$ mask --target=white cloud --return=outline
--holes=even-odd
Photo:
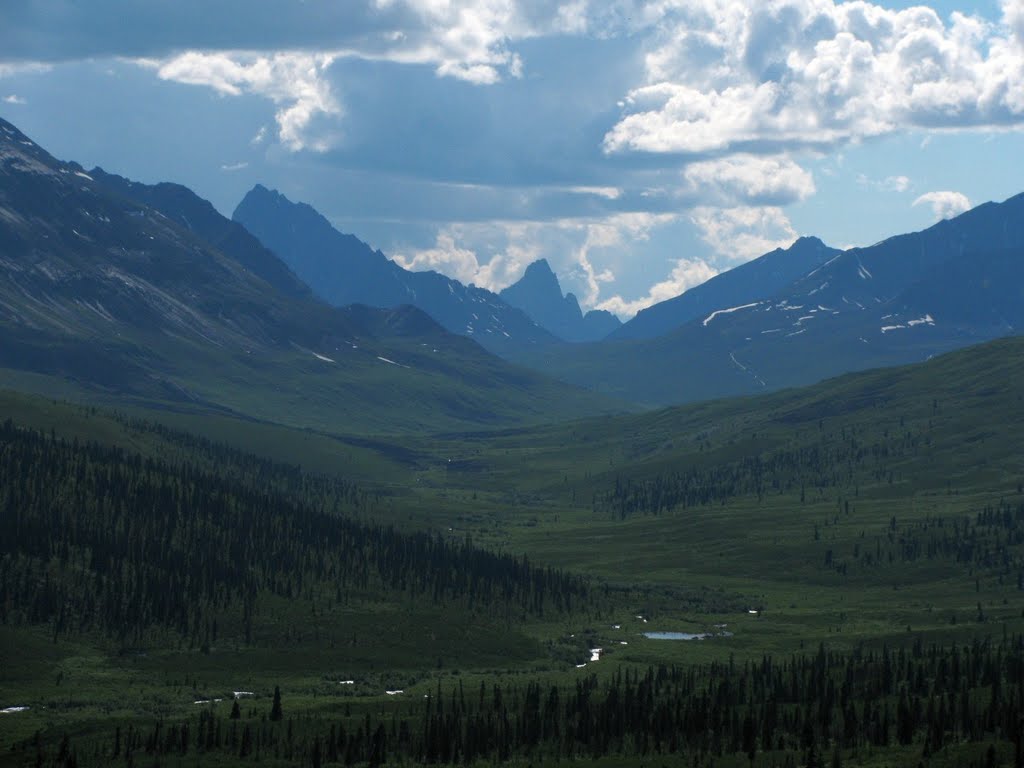
[[[1004,24],[1013,31],[1018,45],[1024,48],[1024,0],[1002,0],[1001,4]]]
[[[691,220],[699,229],[703,240],[724,260],[734,263],[743,263],[777,248],[789,247],[798,237],[788,218],[779,207],[745,207],[721,209],[701,206],[694,209],[691,214]]]
[[[604,300],[597,304],[595,308],[607,310],[625,319],[633,316],[643,309],[675,297],[696,286],[705,282],[718,274],[718,270],[703,260],[679,259],[668,278],[652,286],[645,297],[628,301],[617,295]]]
[[[565,191],[575,194],[584,195],[590,195],[602,198],[611,201],[617,200],[622,194],[622,190],[616,187],[606,186],[607,187],[597,186],[573,186],[565,189]]]
[[[0,63],[0,79],[13,76],[27,74],[42,74],[51,71],[52,66],[48,64],[40,62],[10,62],[6,63]]]
[[[385,49],[381,57],[392,60],[435,65],[438,76],[455,78],[481,85],[493,84],[501,80],[504,74],[517,78],[522,76],[522,59],[507,47],[511,41],[530,37],[537,33],[520,4],[514,0],[374,0],[378,9],[403,8],[414,15],[419,23],[407,29],[395,30],[386,38],[396,44]]]
[[[516,281],[531,262],[542,257],[536,239],[536,232],[545,225],[528,222],[485,222],[474,224],[451,224],[441,229],[432,248],[414,249],[406,253],[396,253],[392,259],[404,268],[415,271],[434,270],[468,285],[472,284],[496,292]]]
[[[261,126],[249,142],[252,147],[261,145],[266,139],[267,135],[267,126]]]
[[[604,220],[584,220],[572,219],[559,222],[560,227],[582,235],[584,240],[572,251],[573,273],[582,284],[585,292],[579,298],[582,306],[595,307],[601,303],[602,286],[615,282],[615,275],[612,269],[595,266],[595,255],[603,251],[630,249],[640,242],[648,240],[653,229],[676,220],[676,214],[657,214],[645,212],[616,213]]]
[[[220,170],[227,172],[234,172],[242,170],[248,167],[250,163],[242,161],[244,162],[240,162],[232,164],[224,164],[220,166]]]
[[[930,205],[937,221],[952,218],[970,209],[972,205],[970,201],[964,194],[953,191],[934,191],[922,195],[915,200],[913,206]]]
[[[903,193],[908,191],[911,186],[911,181],[908,176],[900,175],[889,176],[881,180],[873,179],[864,174],[858,174],[856,178],[857,183],[861,186],[891,192]]]
[[[902,193],[908,191],[911,185],[910,179],[906,176],[901,175],[899,176],[890,176],[885,179],[883,183],[883,188]]]
[[[746,205],[782,205],[804,200],[815,193],[815,185],[812,175],[787,157],[762,157],[746,154],[740,154],[728,158],[699,162],[687,166],[683,174],[689,188],[688,192],[706,203],[716,199],[727,205],[740,203]]]
[[[3,101],[8,104],[15,105],[23,105],[27,104],[27,100],[22,97],[15,94],[4,97]]]
[[[477,283],[481,265],[474,250],[456,245],[455,234],[449,230],[443,230],[437,235],[435,247],[417,250],[408,255],[397,253],[393,255],[393,260],[405,269],[413,271],[437,271],[466,284]]]
[[[563,291],[574,291],[584,309],[603,304],[602,289],[615,280],[615,273],[606,264],[610,256],[620,257],[638,243],[648,240],[652,231],[677,219],[676,214],[616,213],[604,219],[567,218],[550,221],[499,221],[449,224],[440,230],[431,248],[400,250],[392,257],[399,265],[411,270],[435,270],[468,284],[472,283],[496,292],[518,280],[529,264],[540,258],[546,258],[560,278]],[[670,279],[678,281],[685,278],[681,270]],[[663,286],[657,293],[668,297]]]
[[[1004,0],[1002,26],[954,12],[946,23],[930,8],[920,6],[896,11],[862,1],[837,3],[832,0],[776,0],[768,4],[727,0],[666,0],[648,8],[646,20],[653,43],[645,59],[646,82],[629,93],[621,120],[604,136],[605,152],[630,151],[689,153],[752,151],[760,153],[781,147],[826,146],[917,128],[937,129],[1001,126],[1024,123],[1024,61],[1019,44],[1024,18],[1021,0]]]
[[[269,99],[278,107],[275,117],[278,128],[278,138],[284,146],[293,151],[305,149],[324,151],[330,147],[334,138],[330,133],[314,132],[311,128],[314,121],[320,116],[339,116],[343,112],[325,76],[335,57],[329,54],[285,53],[262,55],[240,52],[224,52],[210,53],[190,51],[162,61],[139,61],[144,65],[156,69],[159,77],[165,80],[209,87],[226,96],[253,94]]]

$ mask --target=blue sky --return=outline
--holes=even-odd
[[[149,182],[169,180],[187,184],[227,214],[257,181],[315,206],[337,224],[414,269],[431,268],[496,290],[516,280],[531,260],[544,256],[585,307],[608,308],[624,317],[799,236],[815,234],[834,246],[866,245],[898,232],[919,229],[975,204],[1024,192],[1024,0],[845,3],[832,0],[660,0],[365,0],[238,0],[144,3],[137,0],[7,0],[0,32],[0,113],[58,156]]]

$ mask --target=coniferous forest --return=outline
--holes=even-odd
[[[96,630],[122,643],[140,642],[150,629],[165,629],[204,647],[215,641],[219,624],[240,622],[247,642],[253,642],[252,625],[258,599],[263,593],[289,599],[347,600],[349,593],[381,591],[437,603],[457,603],[482,612],[568,612],[588,599],[585,581],[560,571],[532,566],[527,558],[493,554],[464,542],[452,542],[427,533],[409,534],[347,518],[368,501],[348,483],[314,484],[316,502],[299,503],[274,490],[256,490],[248,483],[229,480],[186,463],[176,467],[93,444],[81,444],[19,429],[9,420],[0,427],[0,484],[5,523],[0,564],[0,622],[52,625],[54,638]],[[295,479],[290,469],[262,463],[258,484],[265,489]],[[225,451],[225,462],[238,457]]]
[[[682,766],[1021,765],[1024,724],[1024,513],[1012,419],[986,418],[977,407],[894,395],[885,403],[826,422],[813,407],[804,422],[751,424],[743,405],[724,404],[714,418],[733,431],[685,427],[682,452],[671,420],[591,422],[561,431],[440,436],[434,443],[351,440],[272,429],[281,444],[246,450],[262,426],[139,417],[11,395],[0,431],[0,630],[7,664],[0,765],[678,765]],[[984,433],[969,443],[972,463],[941,469],[966,429]],[[564,469],[562,451],[582,456],[583,472]],[[630,448],[607,458],[625,427]],[[635,550],[644,571],[619,562]],[[726,584],[705,575],[733,574]]]
[[[13,748],[42,765],[182,763],[209,757],[247,764],[279,759],[295,765],[450,765],[639,759],[659,764],[765,763],[775,765],[834,766],[880,755],[904,764],[926,761],[952,743],[962,747],[958,765],[1021,765],[1024,734],[1024,640],[1017,636],[1004,642],[953,646],[839,653],[824,650],[788,658],[677,667],[621,668],[607,680],[585,675],[572,686],[525,684],[438,687],[417,704],[354,717],[349,709],[332,717],[286,715],[279,688],[271,704],[243,715],[237,701],[227,717],[202,708],[192,719],[159,721],[115,731],[83,748],[66,739],[53,752],[31,738]]]

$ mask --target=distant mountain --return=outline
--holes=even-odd
[[[258,185],[244,197],[232,216],[294,270],[322,299],[337,307],[356,303],[385,308],[411,304],[423,310],[449,331],[471,337],[487,348],[500,354],[510,347],[553,343],[557,340],[520,310],[510,306],[495,294],[482,288],[468,286],[435,272],[414,272],[406,270],[352,235],[338,232],[327,219],[306,203],[294,203],[279,193]]]
[[[188,188],[178,184],[162,183],[147,185],[108,173],[98,167],[89,171],[88,175],[111,192],[128,200],[137,201],[159,212],[240,263],[255,275],[265,280],[281,292],[295,296],[311,296],[311,290],[286,265],[243,226],[221,215],[211,203],[201,198]]]
[[[700,315],[667,334],[651,339],[610,339],[595,345],[573,346],[524,353],[519,360],[562,379],[647,404],[667,404],[745,394],[813,383],[842,373],[924,360],[934,355],[1003,336],[1018,335],[1024,327],[1024,194],[1000,204],[989,203],[920,232],[893,237],[873,246],[841,252],[765,299],[741,294],[702,309]]]
[[[767,298],[840,253],[815,237],[805,237],[798,240],[787,249],[777,249],[758,258],[722,273],[702,284],[688,290],[681,295],[644,309],[612,334],[612,339],[651,339],[665,334],[718,308],[741,305]]]
[[[572,418],[616,407],[597,397],[496,359],[470,340],[447,333],[422,311],[406,306],[384,311],[357,305],[340,311],[316,300],[282,263],[246,232],[182,186],[139,185],[99,172],[94,177],[76,164],[57,161],[8,122],[0,121],[0,384],[56,386],[83,399],[112,403],[139,402],[206,411],[229,411],[260,419],[343,432],[391,432],[479,428]]]
[[[583,330],[580,338],[585,341],[594,341],[606,338],[623,325],[620,319],[611,312],[604,310],[590,310],[583,317]]]
[[[563,295],[557,278],[544,258],[529,264],[521,280],[499,292],[499,296],[512,306],[520,309],[541,326],[563,340],[575,342],[594,341],[603,338],[620,326],[621,322],[610,312],[599,310],[593,310],[584,315],[574,294]]]

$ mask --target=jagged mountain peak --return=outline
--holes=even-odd
[[[138,183],[98,170],[88,175],[79,165],[56,160],[7,123],[0,125],[0,367],[60,381],[78,392],[161,404],[174,402],[218,412],[237,411],[257,420],[282,421],[296,426],[353,431],[413,431],[479,428],[586,415],[605,410],[604,400],[497,360],[471,341],[446,332],[419,309],[333,308],[295,287],[295,275],[238,223],[219,216],[211,205],[181,185]]]
[[[500,353],[509,345],[551,343],[555,340],[521,311],[485,289],[466,285],[436,272],[411,272],[352,235],[340,232],[321,214],[308,204],[293,202],[280,193],[257,184],[244,198],[234,212],[233,219],[244,226],[280,257],[326,301],[337,306],[360,304],[383,308],[413,305],[423,310],[448,331],[473,338],[488,349]]]
[[[532,304],[538,300],[560,302],[567,301],[578,304],[572,293],[563,297],[560,284],[556,275],[547,260],[542,258],[535,261],[528,265],[522,276],[517,282],[501,291],[500,295],[514,305],[524,309],[530,315],[530,311],[522,304]],[[535,317],[542,325],[545,324]]]
[[[557,281],[555,274],[546,258],[541,258],[534,261],[528,265],[524,273],[524,279],[534,276],[540,276],[553,278]]]
[[[618,319],[609,314],[596,316],[587,322],[575,295],[571,292],[563,296],[559,281],[547,260],[542,258],[531,263],[517,282],[501,291],[500,296],[510,304],[521,309],[537,323],[562,339],[575,342],[599,340],[619,326]]]

